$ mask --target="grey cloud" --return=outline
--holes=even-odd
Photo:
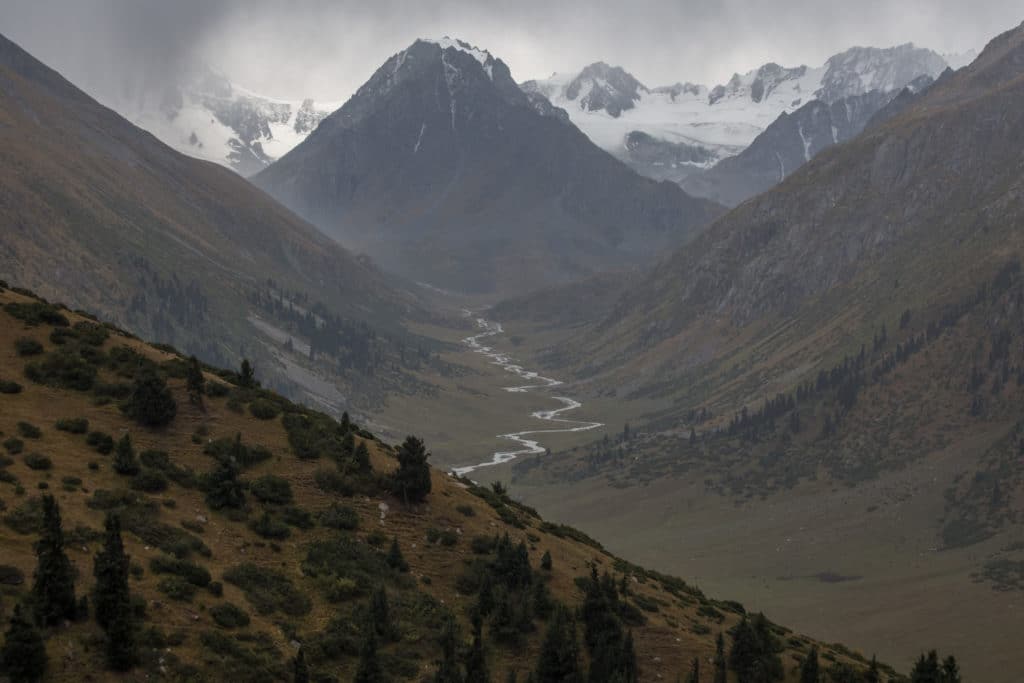
[[[621,65],[650,85],[688,80],[713,84],[770,60],[789,65],[821,63],[827,56],[854,44],[886,46],[909,41],[944,52],[980,48],[988,39],[1020,22],[1017,3],[1004,0],[796,0],[788,2],[749,0],[692,1],[684,0],[519,0],[361,1],[339,0],[0,0],[0,30],[100,98],[127,87],[161,87],[187,64],[203,59],[246,86],[273,95],[292,97],[312,95],[320,99],[344,99],[367,78],[379,64],[420,36],[456,35],[484,47],[507,62],[518,79],[545,77],[553,71],[573,70],[598,59]]]

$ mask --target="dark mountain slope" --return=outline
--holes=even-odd
[[[229,170],[182,156],[96,102],[14,44],[0,38],[0,274],[76,306],[93,309],[144,336],[175,345],[213,361],[235,364],[242,354],[261,359],[268,378],[282,387],[293,386],[248,319],[255,312],[248,301],[272,279],[276,290],[306,296],[306,307],[322,301],[323,313],[341,317],[349,327],[368,324],[394,337],[402,337],[401,316],[418,314],[416,299],[394,287],[374,266],[356,258]],[[361,383],[371,394],[375,387],[353,373],[343,387]]]
[[[521,291],[597,271],[647,261],[666,247],[682,244],[720,211],[716,205],[689,197],[675,186],[643,179],[593,144],[541,96],[524,94],[515,84],[504,62],[456,41],[419,41],[384,64],[362,88],[299,146],[253,179],[255,183],[344,243],[365,251],[398,273],[442,287],[476,292]]]

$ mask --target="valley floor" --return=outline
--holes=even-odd
[[[515,485],[511,494],[538,509],[545,517],[580,528],[631,561],[684,577],[713,596],[728,596],[800,631],[828,641],[843,642],[906,671],[922,650],[933,648],[958,656],[967,680],[1009,682],[1018,680],[1024,664],[1017,642],[1024,604],[1024,592],[994,590],[991,584],[972,577],[991,555],[1021,539],[1004,534],[967,548],[941,550],[938,535],[945,491],[959,471],[957,453],[951,450],[853,488],[820,479],[764,499],[737,500],[706,492],[701,482],[678,479],[661,480],[644,487],[612,488],[598,478],[565,484]],[[424,436],[433,449],[435,466],[451,467],[487,460],[492,452],[508,446],[495,435],[546,424],[529,416],[535,410],[559,407],[545,392],[524,394],[503,391],[511,377],[500,367],[466,348],[454,345],[445,359],[464,367],[461,376],[437,379],[438,393],[429,399],[392,399],[385,415],[397,425]],[[574,419],[601,421],[609,426],[591,432],[544,435],[543,444],[555,452],[621,431],[623,424],[655,406],[584,396],[585,406],[574,413]],[[517,337],[513,330],[504,339],[491,339],[496,347],[526,361],[536,348],[536,341]],[[512,481],[510,464],[477,470],[471,475],[483,481]],[[430,335],[455,343],[473,331],[467,320],[466,330],[429,330]],[[586,388],[560,386],[556,393],[575,396]]]

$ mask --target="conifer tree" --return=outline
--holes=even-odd
[[[873,654],[868,670],[865,673],[865,683],[881,683],[881,675],[877,659]]]
[[[186,378],[186,387],[190,402],[202,408],[203,406],[203,395],[205,392],[205,380],[198,359],[193,355],[189,361]]]
[[[135,637],[135,626],[130,602],[125,601],[117,604],[106,629],[106,659],[108,668],[117,671],[129,671],[138,661]]]
[[[397,455],[399,466],[392,479],[392,488],[394,493],[403,497],[406,504],[413,502],[421,502],[431,490],[430,470],[427,461],[430,455],[426,450],[422,440],[414,436],[408,436],[398,450]]]
[[[813,646],[801,665],[800,672],[800,683],[819,683],[820,678],[818,652],[817,646]]]
[[[377,644],[374,629],[369,627],[366,632],[360,651],[360,656],[355,676],[354,683],[382,683],[384,678],[377,655]]]
[[[254,367],[247,358],[243,358],[240,368],[239,385],[244,388],[254,388],[256,385]]]
[[[696,657],[692,660],[690,670],[686,679],[686,683],[700,683],[700,659]]]
[[[450,616],[446,619],[442,629],[441,642],[441,648],[442,656],[434,677],[434,683],[463,683],[463,679],[457,658],[458,627],[454,618]]]
[[[0,672],[9,677],[12,683],[35,683],[43,678],[47,664],[45,644],[39,632],[31,621],[24,617],[20,605],[15,605],[8,630],[6,632],[3,645],[0,649]]]
[[[579,662],[579,649],[573,617],[566,607],[559,605],[556,609],[547,630],[538,661],[535,677],[537,683],[582,683],[583,679]]]
[[[409,566],[401,552],[397,537],[393,537],[393,540],[386,558],[388,566],[397,571],[405,573],[409,571]]]
[[[724,637],[720,631],[716,638],[716,651],[714,661],[714,668],[713,683],[726,683],[727,679],[727,665],[724,648]]]
[[[552,558],[549,551],[545,550],[544,554],[542,555],[541,562],[541,568],[546,571],[551,571],[552,567]]]
[[[372,469],[370,459],[370,453],[364,441],[360,441],[355,448],[352,458],[357,470],[360,472],[368,472]]]
[[[139,473],[139,464],[136,458],[130,435],[126,433],[119,441],[116,448],[113,463],[113,469],[119,474],[126,476],[132,476]]]
[[[228,507],[237,509],[243,507],[245,503],[245,495],[242,484],[238,477],[238,469],[235,463],[229,459],[221,459],[214,470],[206,476],[204,486],[206,493],[205,499],[207,504],[211,509],[218,510]]]
[[[44,495],[43,500],[43,527],[40,539],[35,546],[38,562],[32,590],[37,621],[44,626],[56,625],[65,619],[74,619],[76,615],[76,602],[74,588],[74,574],[72,566],[64,550],[64,541],[59,507],[52,495]]]
[[[108,628],[121,603],[130,603],[128,582],[130,561],[124,550],[121,534],[120,518],[109,513],[105,520],[105,533],[103,550],[94,558],[94,576],[96,580],[94,598],[96,622],[104,629]]]
[[[163,427],[172,421],[176,415],[177,406],[172,394],[163,377],[153,370],[145,370],[134,380],[131,394],[124,408],[126,414],[137,422],[148,427]]]
[[[465,683],[489,683],[490,679],[484,649],[482,631],[482,620],[479,614],[473,616],[473,638],[471,646],[467,654],[465,668]]]
[[[371,625],[377,636],[387,641],[392,639],[394,630],[392,625],[389,605],[386,591],[383,586],[378,586],[371,595],[369,619]]]
[[[304,649],[300,646],[296,655],[293,659],[292,665],[293,671],[292,683],[309,683],[310,679],[310,675],[304,654]]]

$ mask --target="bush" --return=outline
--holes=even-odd
[[[0,394],[16,394],[22,392],[22,386],[16,382],[7,380],[0,380]]]
[[[321,524],[326,527],[341,530],[355,530],[359,524],[359,517],[357,513],[353,508],[337,503],[332,503],[329,507],[320,513],[319,520]]]
[[[189,561],[170,557],[159,556],[153,558],[150,562],[150,570],[156,574],[168,574],[180,577],[193,586],[206,587],[211,581],[211,575],[207,569]]]
[[[181,577],[177,576],[167,576],[159,581],[157,585],[157,589],[172,599],[185,602],[190,602],[194,596],[197,588]]]
[[[467,517],[475,516],[475,511],[473,507],[467,504],[461,504],[456,507],[456,509],[459,513]]]
[[[68,327],[69,321],[55,305],[37,301],[28,303],[8,303],[5,307],[6,312],[30,326],[36,326],[44,323],[58,327]]]
[[[51,469],[53,464],[50,458],[41,454],[33,452],[25,455],[24,460],[25,464],[32,470],[41,471]]]
[[[157,493],[165,491],[168,487],[168,480],[166,476],[158,470],[148,469],[143,469],[141,472],[133,477],[131,484],[132,489],[149,493]]]
[[[310,529],[315,525],[312,515],[306,510],[294,506],[290,506],[283,509],[281,513],[281,519],[288,525],[301,529]]]
[[[35,356],[43,353],[44,349],[41,343],[34,339],[25,337],[15,340],[15,348],[18,355],[22,357]]]
[[[221,462],[229,461],[234,463],[238,468],[246,469],[271,458],[272,454],[267,448],[258,445],[250,446],[242,442],[240,434],[233,437],[223,437],[208,443],[204,448],[204,453],[213,457]]]
[[[164,451],[146,450],[141,453],[139,458],[142,465],[160,472],[172,481],[185,488],[195,488],[198,484],[198,480],[194,472],[186,467],[181,467],[171,462],[168,454]]]
[[[124,412],[135,421],[147,427],[156,428],[166,426],[176,417],[177,405],[164,379],[154,371],[144,371],[134,382],[132,392],[124,407]]]
[[[57,421],[55,426],[57,430],[75,434],[84,434],[88,431],[89,421],[84,418],[66,418]]]
[[[494,549],[495,545],[495,538],[490,536],[480,535],[482,536],[475,536],[471,541],[471,549],[473,553],[482,555],[491,553]]]
[[[61,348],[47,354],[39,360],[28,363],[25,367],[25,374],[31,381],[48,386],[83,391],[88,391],[93,387],[97,373],[97,368],[89,362],[76,350]]]
[[[250,484],[250,492],[259,500],[264,503],[285,505],[293,500],[293,496],[290,484],[286,479],[273,475],[265,475],[260,477]]]
[[[229,602],[225,602],[217,605],[210,609],[210,614],[216,624],[224,628],[230,629],[249,626],[250,618],[246,612],[234,604]]]
[[[102,345],[109,337],[109,331],[105,326],[97,323],[83,321],[76,323],[73,327],[76,333],[78,340],[85,344],[97,347]]]
[[[10,437],[3,442],[3,445],[7,452],[12,455],[16,455],[22,452],[24,448],[24,443],[22,440],[15,437]]]
[[[43,515],[41,498],[34,497],[26,500],[20,505],[4,516],[3,520],[6,525],[17,533],[24,535],[40,533],[42,526]]]
[[[322,469],[315,472],[314,479],[316,484],[323,492],[337,494],[346,497],[351,497],[355,491],[353,486],[349,480],[338,472],[331,470]]]
[[[269,513],[265,511],[261,516],[250,523],[250,528],[261,537],[269,539],[280,540],[288,538],[291,532],[287,525]]]
[[[21,421],[17,423],[17,428],[19,433],[23,438],[38,439],[41,437],[42,433],[40,429],[31,423]]]
[[[259,613],[265,615],[280,611],[287,615],[296,617],[308,614],[311,609],[311,603],[308,597],[295,588],[290,579],[284,574],[249,563],[245,563],[229,569],[224,575],[224,580],[240,588],[245,594],[247,599]]]
[[[280,412],[276,405],[267,399],[259,398],[251,403],[249,407],[251,414],[258,419],[265,420],[271,420],[276,418]]]
[[[112,436],[103,432],[98,431],[94,431],[89,433],[86,439],[86,443],[102,455],[107,455],[113,451],[115,444]]]

